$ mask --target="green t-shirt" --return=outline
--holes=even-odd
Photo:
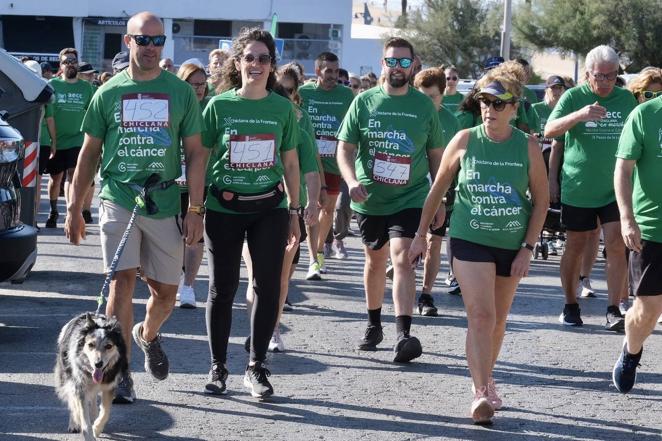
[[[265,98],[254,100],[243,98],[233,89],[212,98],[203,113],[204,130],[202,138],[204,146],[213,150],[212,154],[213,158],[211,183],[219,189],[245,194],[261,193],[270,189],[283,179],[284,167],[280,156],[281,152],[297,148],[299,129],[293,104],[288,100],[273,92],[269,93]],[[235,212],[222,207],[214,195],[208,194],[206,208],[219,212],[234,214]],[[285,197],[279,207],[283,208],[288,205]]]
[[[306,181],[305,180],[305,174],[312,172],[320,173],[317,161],[317,157],[316,144],[313,137],[304,129],[300,126],[299,141],[297,144],[297,152],[299,160],[300,174],[300,195],[299,202],[301,207],[305,207],[308,202]]]
[[[135,204],[135,197],[150,175],[157,172],[163,181],[174,180],[181,175],[181,139],[201,133],[201,119],[199,105],[193,89],[187,84],[168,72],[162,70],[157,78],[147,81],[133,81],[126,70],[114,76],[97,91],[84,118],[82,131],[103,141],[103,146],[100,171],[102,180],[100,198],[112,201],[131,211]],[[163,218],[180,213],[180,196],[176,184],[164,190],[155,190],[150,195],[160,211],[148,217]],[[145,209],[140,209],[139,214],[147,216]]]
[[[474,114],[473,112],[465,111],[460,111],[455,114],[461,129],[466,129],[474,127],[481,124],[482,120],[480,114]]]
[[[65,150],[76,147],[81,147],[83,143],[84,135],[81,129],[81,124],[95,91],[91,84],[82,80],[78,80],[74,83],[69,83],[58,77],[50,80],[49,83],[54,89],[54,98],[52,104],[52,110],[56,128],[56,132],[57,150]]]
[[[41,122],[40,131],[40,146],[51,146],[51,139],[47,124],[46,119],[53,116],[52,106],[50,102],[44,106],[44,115]]]
[[[314,82],[303,84],[299,89],[302,102],[301,107],[308,113],[315,132],[315,137],[325,173],[340,175],[336,157],[337,149],[337,131],[354,97],[352,90],[342,85],[338,85],[328,92]]]
[[[615,87],[610,95],[604,98],[593,93],[588,84],[584,83],[565,92],[548,118],[548,122],[568,115],[596,102],[607,109],[607,116],[599,121],[579,122],[565,134],[564,157],[561,174],[561,201],[565,204],[578,207],[590,208],[601,207],[615,201],[613,179],[615,164],[615,155],[623,126],[627,117],[637,104],[635,98],[628,90]]]
[[[630,115],[626,121],[620,139],[616,157],[636,161],[633,178],[633,208],[635,219],[640,228],[642,239],[662,243],[662,96],[638,106]]]
[[[185,151],[182,145],[181,154],[181,173],[180,177],[176,181],[180,189],[180,193],[188,193],[188,187],[186,181],[186,164]],[[205,186],[209,184],[211,177],[211,158],[210,158],[207,165],[206,169],[205,182]],[[201,116],[204,109],[208,103],[211,97],[206,96],[198,102]]]
[[[442,132],[443,144],[444,149],[456,133],[460,130],[460,126],[458,120],[454,114],[448,109],[442,106],[438,111],[438,115],[441,127]]]
[[[523,96],[531,105],[535,104],[539,102],[538,98],[535,92],[531,89],[525,86],[522,89]]]
[[[338,132],[338,139],[358,146],[357,157],[355,163],[357,180],[364,185],[369,195],[368,199],[361,203],[351,202],[351,208],[359,213],[369,215],[390,215],[408,208],[421,208],[429,190],[429,164],[427,156],[427,149],[443,148],[444,141],[438,115],[431,100],[425,95],[410,87],[406,95],[398,96],[389,96],[380,85],[362,93],[354,100]]]
[[[460,104],[464,99],[464,95],[461,93],[456,91],[456,93],[452,95],[443,95],[442,106],[444,107],[453,113],[456,113]]]
[[[519,249],[525,237],[531,210],[531,204],[526,195],[529,185],[528,135],[513,127],[511,139],[503,142],[494,142],[487,136],[483,124],[471,129],[466,151],[462,158],[449,237],[462,239],[482,245],[513,250]]]
[[[541,101],[532,105],[533,113],[533,117],[530,123],[530,128],[532,133],[538,133],[542,135],[544,134],[544,129],[552,110],[545,101]],[[553,139],[544,137],[539,139],[539,142],[543,151],[550,150]]]

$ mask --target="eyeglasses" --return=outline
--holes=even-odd
[[[401,67],[405,69],[409,68],[412,64],[413,61],[412,58],[405,58],[385,57],[384,60],[387,67],[392,68],[396,67],[398,63]]]
[[[590,74],[595,80],[600,81],[612,81],[616,80],[618,72],[616,71],[607,74],[599,73],[595,73],[591,72]]]
[[[166,36],[164,35],[151,36],[147,35],[135,35],[129,34],[129,37],[133,38],[138,46],[148,46],[151,42],[154,46],[159,47],[164,46],[166,40]]]
[[[447,76],[446,79],[448,81],[457,81],[458,79],[458,77],[456,76]]]
[[[351,85],[350,84],[350,81],[346,80],[339,80],[341,79],[337,80],[337,83],[340,84],[347,86]]]
[[[258,64],[263,65],[267,65],[271,63],[271,56],[268,54],[260,54],[256,56],[254,54],[248,53],[250,54],[245,54],[239,58],[248,64],[252,63],[257,60]]]
[[[74,65],[78,64],[78,63],[77,59],[73,58],[66,58],[60,62],[60,64],[65,65]]]
[[[199,82],[193,83],[195,82],[189,82],[189,83],[194,89],[203,88],[201,87],[206,87],[207,83],[205,82]]]
[[[483,108],[488,109],[491,105],[495,111],[499,112],[503,111],[507,104],[513,104],[515,101],[504,101],[500,99],[492,100],[485,98],[478,98],[477,100]]]
[[[652,91],[647,90],[642,92],[643,97],[648,100],[659,96],[662,96],[662,91],[656,91],[658,92]]]

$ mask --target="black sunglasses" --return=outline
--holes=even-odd
[[[337,83],[340,84],[347,86],[351,85],[350,84],[350,81],[346,80],[339,80],[341,79],[337,80]]]
[[[495,111],[499,112],[503,111],[506,105],[514,103],[514,101],[504,101],[500,99],[492,100],[485,98],[478,98],[477,102],[478,101],[481,105],[481,107],[488,108],[491,106],[493,107]]]
[[[413,62],[412,58],[402,57],[404,58],[386,57],[385,56],[384,61],[387,67],[391,68],[395,68],[397,66],[398,62],[400,66],[405,69],[409,68],[412,64]]]
[[[127,34],[135,41],[138,46],[148,46],[151,42],[154,46],[159,47],[164,46],[166,40],[166,36],[164,35],[151,36],[147,35],[137,35]]]
[[[456,76],[447,76],[446,79],[448,81],[457,81],[458,79],[458,77]]]
[[[239,58],[242,60],[246,63],[253,63],[256,59],[258,63],[258,64],[265,65],[270,64],[271,62],[271,56],[268,54],[260,54],[256,56],[253,54],[248,53],[250,54],[245,54]]]

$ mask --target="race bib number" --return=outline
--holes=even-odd
[[[138,93],[123,95],[121,105],[121,123],[122,127],[169,127],[169,95],[162,93],[150,93],[146,94]]]
[[[229,152],[229,160],[231,168],[236,169],[264,169],[273,167],[275,164],[275,138],[273,134],[260,134],[258,135],[230,135]]]
[[[411,165],[411,158],[404,156],[393,156],[380,152],[376,152],[373,168],[373,181],[391,185],[406,185],[409,180]]]
[[[336,156],[337,143],[337,139],[333,137],[327,136],[316,136],[316,142],[320,157],[324,157],[328,158]]]

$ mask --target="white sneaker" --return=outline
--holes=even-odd
[[[180,303],[180,308],[189,309],[196,309],[196,303],[195,292],[192,286],[183,285],[179,293]]]
[[[320,267],[317,261],[313,261],[309,266],[306,278],[306,280],[321,280],[320,269]]]
[[[342,240],[334,240],[334,244],[333,246],[335,250],[334,258],[340,260],[344,260],[348,258],[348,254],[345,248],[344,244]]]
[[[625,316],[627,312],[630,307],[629,301],[627,300],[621,300],[619,303],[619,309],[622,315]]]
[[[596,297],[595,292],[592,288],[591,285],[590,278],[586,277],[580,281],[580,285],[581,291],[580,296],[583,298],[591,298]]]
[[[176,301],[179,301],[180,299],[180,293],[184,284],[184,274],[183,272],[180,276],[180,280],[178,286],[178,288],[176,296]]]
[[[268,351],[275,352],[284,352],[285,350],[284,344],[281,337],[279,332],[277,332],[273,334],[268,346]]]

